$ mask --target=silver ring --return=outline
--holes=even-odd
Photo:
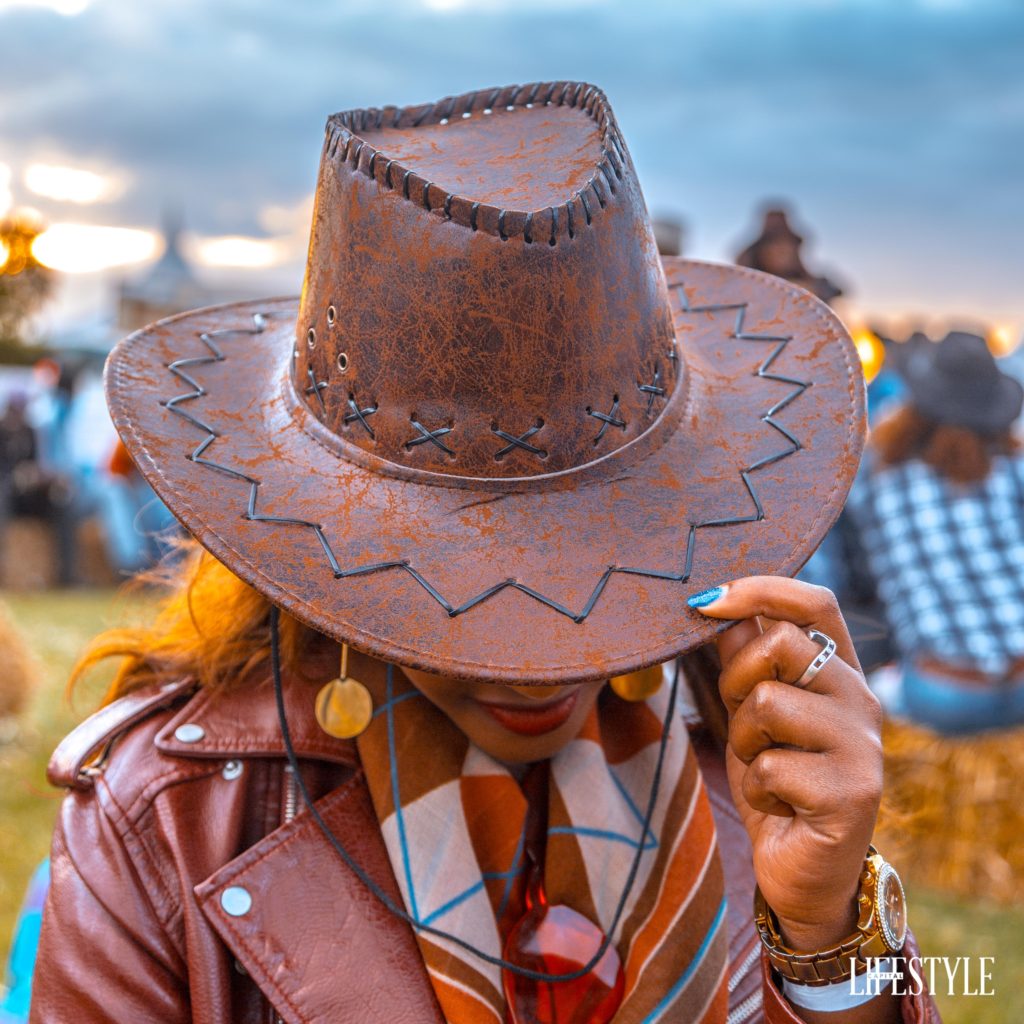
[[[811,628],[807,633],[808,638],[822,646],[822,650],[810,663],[799,678],[792,684],[800,688],[806,688],[815,677],[834,655],[836,651],[836,642],[825,634]]]

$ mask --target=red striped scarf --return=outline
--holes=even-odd
[[[525,871],[523,837],[528,803],[509,769],[471,745],[455,725],[394,669],[370,726],[357,743],[380,825],[408,912],[418,921],[457,936],[490,955],[500,956],[503,936],[521,914]],[[667,741],[662,782],[637,876],[613,939],[625,969],[625,995],[614,1024],[667,1021],[677,1024],[721,1024],[726,1020],[728,959],[723,879],[711,809],[684,723],[677,714]],[[548,902],[567,904],[608,932],[640,839],[668,702],[665,689],[645,703],[627,703],[606,692],[578,736],[551,760],[545,879]],[[506,1018],[500,971],[444,938],[416,933],[436,995],[449,1024],[501,1023]]]

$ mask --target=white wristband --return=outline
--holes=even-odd
[[[826,1012],[836,1012],[854,1008],[870,1001],[887,989],[892,980],[893,962],[890,958],[877,961],[864,973],[843,981],[821,986],[813,986],[796,983],[788,979],[782,978],[782,991],[788,1002],[805,1009]]]

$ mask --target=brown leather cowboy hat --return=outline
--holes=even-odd
[[[741,574],[797,572],[837,517],[858,464],[864,433],[863,381],[853,346],[838,319],[811,295],[777,278],[735,267],[658,257],[635,171],[604,93],[589,84],[551,82],[478,91],[426,105],[348,111],[328,118],[303,297],[212,308],[161,321],[121,341],[107,364],[107,394],[116,425],[141,471],[179,519],[216,557],[272,601],[318,630],[382,659],[443,674],[504,682],[573,682],[628,672],[695,648],[720,628],[686,606],[687,595]]]

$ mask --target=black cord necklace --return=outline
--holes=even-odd
[[[288,762],[296,780],[303,802],[323,835],[345,863],[361,882],[387,910],[418,932],[448,940],[485,962],[527,979],[549,983],[574,981],[591,972],[603,958],[610,945],[636,878],[647,837],[651,832],[651,824],[659,791],[670,726],[673,720],[679,681],[679,663],[677,659],[649,798],[640,839],[621,895],[610,926],[599,947],[589,962],[574,972],[563,974],[550,974],[525,968],[499,957],[492,956],[455,935],[419,922],[398,905],[366,872],[355,860],[323,819],[312,798],[301,773],[286,717],[280,664],[279,609],[272,605],[270,612],[270,641],[272,670],[278,718]]]

